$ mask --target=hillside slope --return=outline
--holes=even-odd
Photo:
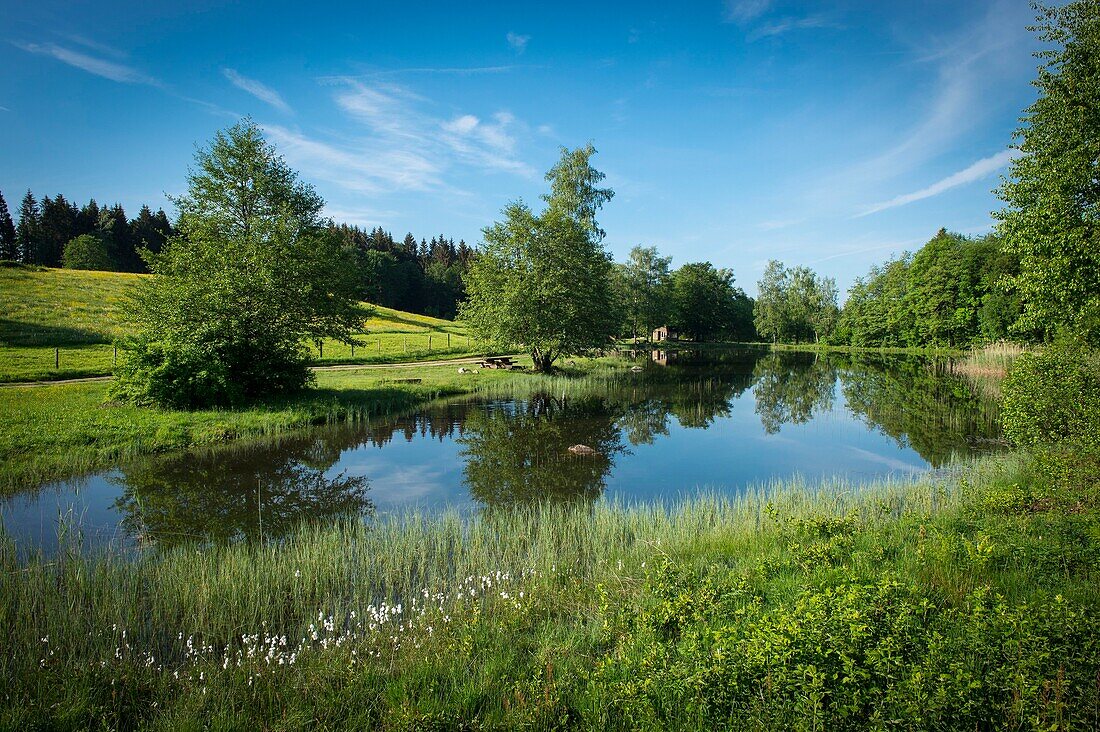
[[[15,266],[0,268],[0,382],[43,380],[110,374],[115,358],[114,342],[129,332],[124,316],[128,294],[146,275]],[[360,345],[354,348],[336,342],[325,342],[320,350],[310,345],[316,360],[323,363],[390,362],[461,355],[473,348],[464,325],[432,317],[375,306],[364,324]]]

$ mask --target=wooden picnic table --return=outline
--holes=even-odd
[[[487,357],[479,364],[482,368],[491,369],[516,369],[522,367],[514,363],[512,357],[504,356],[498,357]]]

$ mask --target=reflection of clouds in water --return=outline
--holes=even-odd
[[[753,439],[763,442],[786,444],[801,446],[805,443],[801,440],[779,433],[769,434],[765,433],[753,435]]]
[[[925,470],[925,466],[908,463],[899,459],[878,454],[858,447],[850,446],[849,449],[860,457],[870,462],[883,465],[893,470],[904,472],[921,472]]]
[[[435,465],[405,465],[395,462],[378,461],[369,464],[363,462],[340,465],[340,470],[346,470],[349,475],[360,475],[369,476],[372,500],[376,505],[391,504],[418,503],[430,498],[442,501],[451,490],[451,481],[447,479],[446,470]]]

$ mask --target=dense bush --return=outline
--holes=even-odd
[[[112,258],[106,241],[103,237],[93,234],[84,234],[70,240],[65,247],[61,264],[66,268],[83,270],[114,271],[118,269]]]
[[[626,644],[607,657],[595,672],[598,683],[605,684],[618,716],[640,727],[730,729],[955,729],[1091,727],[1097,697],[1096,676],[1100,669],[1100,619],[1057,596],[1030,604],[1013,604],[984,587],[976,588],[958,605],[945,604],[914,583],[885,576],[872,583],[846,583],[805,590],[791,603],[775,606],[749,591],[745,578],[705,579],[666,570],[651,577],[645,589],[656,601],[624,622]]]
[[[364,313],[357,302],[355,276],[350,255],[321,217],[324,201],[285,164],[254,123],[247,121],[217,134],[210,146],[198,152],[187,195],[174,200],[180,208],[179,232],[150,263],[156,277],[143,281],[130,305],[136,335],[127,343],[113,393],[132,402],[183,408],[238,405],[245,401],[301,388],[310,379],[304,343],[329,338],[352,343],[352,333],[362,327]]]
[[[1021,356],[1013,366],[1002,387],[1003,399],[1002,421],[1006,437],[1018,446],[1030,447],[1067,441],[1084,448],[1100,448],[1100,354],[1077,342],[1063,340],[1041,351]]]

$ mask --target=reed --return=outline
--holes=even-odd
[[[659,504],[569,503],[486,510],[472,517],[405,513],[323,527],[308,524],[283,542],[85,552],[78,532],[65,534],[57,556],[23,556],[10,540],[0,544],[0,619],[9,634],[0,668],[8,684],[0,711],[0,728],[183,727],[205,724],[281,728],[304,726],[385,728],[518,727],[630,728],[664,719],[665,726],[706,726],[714,720],[692,700],[707,699],[727,687],[703,685],[691,693],[671,681],[719,665],[709,648],[725,633],[777,632],[801,643],[798,626],[775,626],[796,607],[822,596],[863,609],[863,625],[874,628],[903,611],[924,613],[925,621],[897,637],[895,678],[908,678],[938,642],[936,673],[981,674],[984,661],[1027,670],[1023,701],[1049,713],[1059,662],[1069,684],[1096,670],[1086,655],[1095,649],[1096,573],[1081,556],[1068,557],[1059,529],[1044,523],[1045,554],[1060,556],[1058,573],[1030,554],[1034,520],[984,510],[990,496],[1019,479],[1021,457],[1010,456],[943,471],[931,477],[870,485],[775,483],[732,497],[705,495]],[[1025,637],[1007,663],[995,642],[976,653],[963,642],[971,636],[976,593],[987,598],[983,629],[998,620],[992,608],[1043,608],[1062,630],[1016,623]],[[977,683],[958,697],[927,701],[929,711],[963,714],[979,708],[994,727],[1012,712],[1011,697]],[[1060,703],[1067,718],[1085,719],[1100,690],[1085,687],[1065,691]],[[856,691],[836,680],[826,718],[841,722]],[[1059,661],[1034,644],[1062,643],[1072,631],[1080,648]],[[796,719],[801,697],[771,699],[768,713]],[[834,636],[810,662],[824,669],[848,641]],[[746,658],[760,654],[778,670],[795,661],[752,644],[739,652]],[[877,587],[901,587],[903,602],[879,606]],[[870,673],[868,650],[855,649],[849,673]],[[890,686],[882,699],[918,701],[918,690]],[[860,693],[876,695],[872,676],[865,676]],[[688,695],[673,705],[677,688]]]

